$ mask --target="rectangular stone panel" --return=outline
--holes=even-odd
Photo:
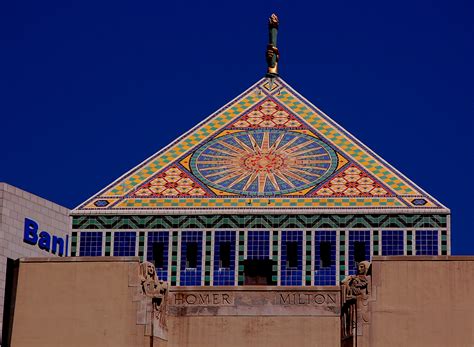
[[[168,310],[170,315],[175,316],[332,316],[340,316],[340,288],[329,286],[325,287],[252,287],[221,287],[216,289],[203,287],[191,287],[185,288],[179,287],[171,288],[168,299]]]

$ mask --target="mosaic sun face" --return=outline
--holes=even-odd
[[[316,185],[321,182],[334,172],[337,166],[337,156],[334,150],[326,144],[311,136],[297,132],[273,129],[237,132],[216,138],[200,147],[193,155],[190,162],[192,172],[201,180],[208,185],[222,191],[241,195],[260,196],[269,196],[293,193]]]

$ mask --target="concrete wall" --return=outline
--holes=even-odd
[[[12,186],[5,183],[0,183],[0,346],[1,342],[2,324],[4,300],[6,268],[7,258],[16,259],[23,257],[53,256],[52,254],[41,249],[37,246],[30,245],[23,242],[24,223],[26,218],[30,218],[36,221],[41,229],[58,236],[65,236],[70,229],[70,220],[68,216],[69,210],[61,206]]]
[[[334,347],[340,345],[340,321],[338,317],[296,316],[249,316],[245,317],[229,316],[217,316],[213,317],[170,317],[168,321],[169,333],[168,347],[175,347],[191,346],[196,347],[242,347],[247,346],[270,347],[286,347],[291,346],[306,347]]]
[[[12,346],[17,347],[103,347],[108,346],[121,347],[144,346],[144,325],[136,325],[137,317],[137,304],[132,302],[133,294],[129,287],[129,265],[134,263],[138,278],[138,258],[102,258],[54,258],[47,262],[39,258],[34,258],[20,262],[16,303],[13,325]]]
[[[373,294],[375,301],[370,301],[370,323],[364,326],[363,336],[359,337],[359,346],[381,346],[388,347],[392,346],[441,347],[451,346],[460,347],[474,347],[474,257],[443,256],[439,257],[375,257],[372,265],[373,273],[372,280]]]
[[[168,347],[194,346],[198,347],[221,346],[239,347],[248,346],[313,346],[338,346],[340,339],[340,287],[292,286],[226,286],[206,287],[199,286],[195,287],[171,287],[168,303]]]
[[[139,276],[139,258],[99,257],[74,258],[40,258],[22,259],[19,264],[19,270],[12,338],[12,347],[101,347],[105,346],[122,347],[138,346],[142,347],[233,346],[338,346],[340,337],[339,321],[340,301],[338,287],[311,287],[307,288],[295,287],[245,287],[175,287],[169,292],[167,303],[167,331],[164,335],[165,341],[155,338],[152,344],[149,335],[153,334],[151,326],[142,322],[144,313],[138,297],[143,297]]]
[[[141,306],[143,296],[139,274],[139,258],[85,257],[81,258],[41,258],[25,259],[20,262],[13,330],[13,347],[137,346],[141,347],[228,346],[340,346],[340,291],[335,287],[172,287],[168,295],[166,315],[167,334],[162,335],[168,342],[156,338],[152,344],[149,337],[157,326],[144,322],[151,312]],[[446,257],[376,257],[372,265],[372,282],[368,304],[362,314],[364,322],[356,346],[386,347],[395,346],[439,346],[474,347],[474,257]]]

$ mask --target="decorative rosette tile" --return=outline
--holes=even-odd
[[[151,180],[142,186],[130,196],[135,197],[162,197],[171,196],[175,197],[210,196],[207,192],[185,172],[177,167],[174,166],[157,175]]]
[[[375,197],[382,196],[394,196],[390,192],[366,173],[355,165],[352,164],[326,183],[314,193],[314,196],[333,196],[337,197],[348,196]]]
[[[245,114],[230,126],[230,128],[298,128],[302,127],[302,123],[275,102],[269,99],[267,99],[262,103],[252,109],[252,110]]]
[[[336,153],[331,147],[314,137],[297,132],[277,129],[261,129],[236,132],[216,138],[199,148],[193,155],[190,162],[191,172],[202,182],[209,186],[222,191],[241,195],[256,196],[265,196],[289,194],[315,186],[331,175],[336,170],[338,159]]]

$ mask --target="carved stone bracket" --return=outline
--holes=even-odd
[[[364,261],[358,264],[358,271],[356,275],[347,276],[341,283],[342,305],[341,325],[342,339],[343,346],[351,346],[356,345],[355,340],[357,336],[363,336],[364,325],[370,324],[370,317],[369,302],[376,300],[372,289],[371,266],[369,261]]]
[[[137,325],[145,325],[145,336],[156,337],[167,341],[167,326],[166,322],[167,310],[168,284],[169,283],[159,280],[154,264],[148,262],[144,262],[140,264],[131,264],[129,271],[129,286],[133,292],[133,301],[137,303]]]

